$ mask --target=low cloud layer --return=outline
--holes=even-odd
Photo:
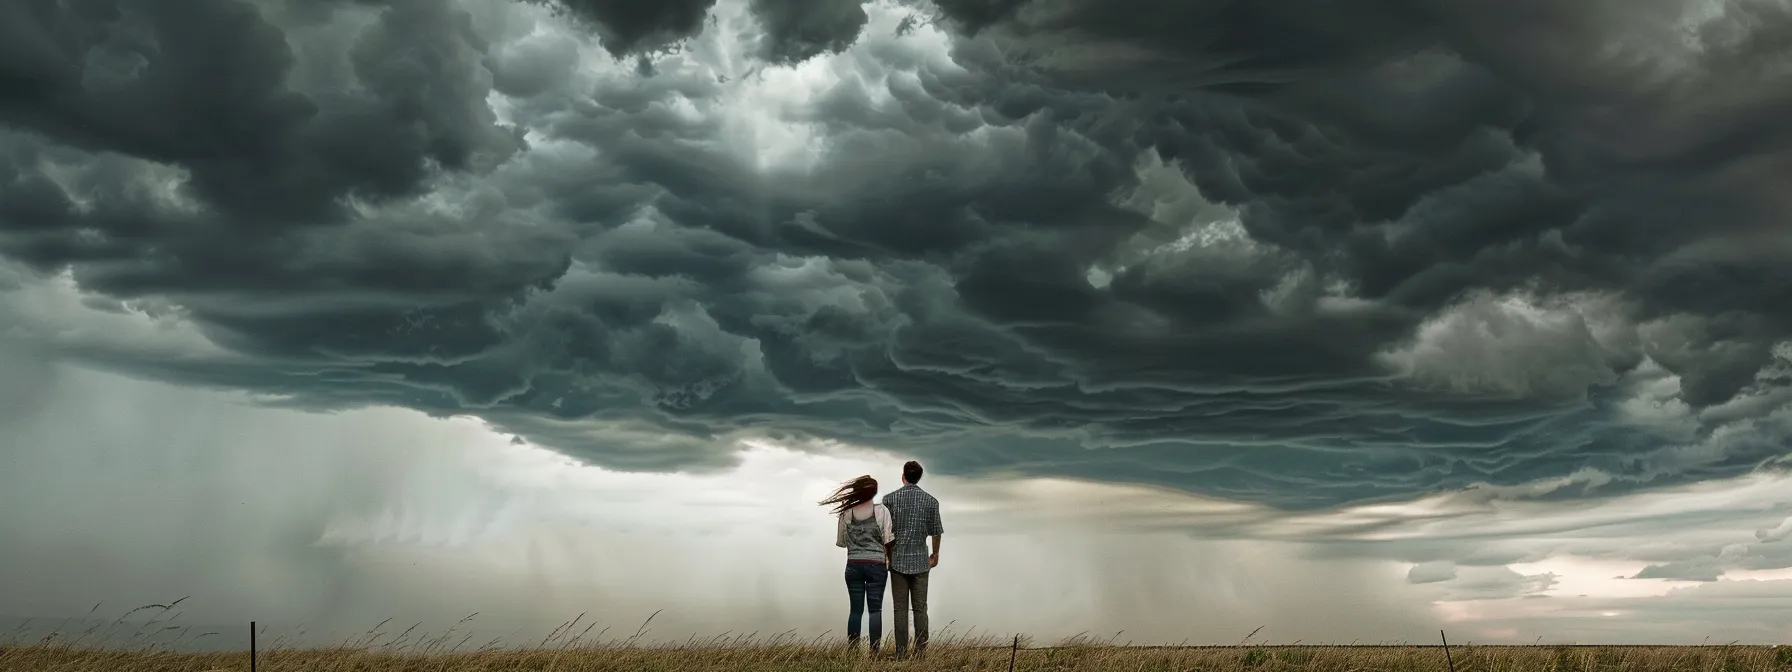
[[[396,408],[306,414],[271,408],[242,393],[175,387],[13,353],[0,360],[7,470],[0,470],[0,537],[13,552],[0,559],[0,617],[115,617],[133,607],[187,597],[172,614],[141,612],[219,634],[197,643],[240,648],[247,619],[266,625],[263,642],[334,645],[387,622],[388,638],[416,623],[421,632],[530,644],[579,614],[599,640],[625,639],[657,612],[642,638],[650,642],[753,633],[814,638],[840,633],[845,607],[829,517],[815,504],[837,481],[866,472],[890,483],[904,455],[838,445],[750,445],[737,468],[709,476],[597,470],[536,447],[517,446],[472,418],[439,420]],[[1792,478],[1772,474],[1581,502],[1523,502],[1459,493],[1406,502],[1297,513],[1153,488],[1057,479],[971,479],[934,472],[925,482],[942,500],[950,534],[934,586],[935,622],[959,634],[1005,636],[1019,631],[1043,643],[1082,633],[1137,643],[1236,643],[1259,625],[1258,642],[1429,642],[1440,627],[1462,643],[1782,641],[1784,630],[1762,614],[1792,605],[1792,557],[1758,535],[1792,515]],[[1722,578],[1634,578],[1671,563],[1702,563]],[[716,547],[729,548],[737,561],[716,565]]]
[[[205,0],[74,3],[28,0],[0,9],[0,249],[10,268],[9,345],[172,382],[253,391],[311,410],[388,405],[479,417],[526,440],[604,467],[652,472],[717,470],[735,464],[740,437],[841,441],[909,451],[950,474],[1051,476],[1156,485],[1292,510],[1480,487],[1522,498],[1606,495],[1742,475],[1783,454],[1792,365],[1792,244],[1785,235],[1784,51],[1773,48],[1792,20],[1778,1],[1370,2],[1343,12],[1329,4],[1051,0],[554,2]],[[162,343],[84,332],[110,311],[181,333],[188,357],[162,357]],[[76,293],[86,312],[26,303]]]

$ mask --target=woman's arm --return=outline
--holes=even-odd
[[[879,503],[873,511],[877,516],[884,544],[887,546],[893,543],[895,538],[893,532],[893,519],[887,507]]]
[[[874,513],[878,518],[883,544],[885,565],[889,566],[892,562],[894,539],[892,517],[887,507],[879,503],[874,509]]]
[[[837,518],[836,541],[836,546],[842,548],[846,548],[845,531],[845,513],[841,513]]]

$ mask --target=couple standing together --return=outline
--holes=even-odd
[[[820,505],[833,505],[837,520],[837,546],[848,550],[845,577],[850,603],[847,636],[849,645],[856,647],[860,636],[862,615],[869,611],[869,647],[872,654],[878,653],[882,637],[882,604],[885,585],[889,583],[894,601],[896,656],[907,656],[909,645],[909,612],[913,614],[915,654],[924,653],[929,639],[927,604],[929,572],[938,562],[942,527],[937,500],[918,486],[923,470],[919,463],[911,460],[903,465],[902,487],[885,495],[881,503],[874,503],[879,483],[868,474],[846,482]],[[931,552],[926,543],[931,537]]]

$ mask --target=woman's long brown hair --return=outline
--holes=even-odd
[[[877,481],[869,475],[864,475],[845,482],[829,497],[818,504],[822,506],[835,505],[833,513],[837,514],[842,513],[856,506],[870,501],[875,497],[878,487]]]

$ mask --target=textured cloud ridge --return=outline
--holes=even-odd
[[[1783,456],[1792,420],[1792,237],[1787,234],[1787,57],[1792,11],[1783,1],[1476,0],[1244,3],[1197,0],[722,0],[505,2],[500,0],[20,0],[0,6],[0,241],[11,339],[137,375],[261,392],[306,409],[390,405],[481,417],[528,440],[614,469],[699,470],[728,465],[743,435],[805,436],[895,449],[957,474],[1017,473],[1156,484],[1298,509],[1476,486],[1524,497],[1574,497],[1747,473]],[[70,324],[125,314],[207,342],[177,357],[126,331],[99,335]],[[86,313],[48,310],[36,299],[79,291]]]

